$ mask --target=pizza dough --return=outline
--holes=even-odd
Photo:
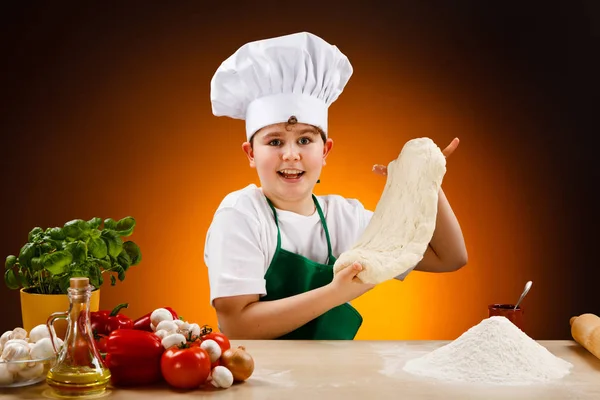
[[[433,235],[436,223],[438,195],[446,168],[446,160],[438,146],[430,138],[418,138],[407,141],[397,159],[389,163],[387,170],[387,180],[381,197],[369,223],[359,240],[347,251],[341,254],[334,265],[334,274],[358,261],[362,264],[363,270],[356,276],[364,283],[380,283],[398,276],[415,267],[421,260]]]

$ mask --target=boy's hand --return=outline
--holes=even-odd
[[[460,142],[458,138],[454,138],[448,146],[443,150],[442,151],[443,155],[447,158],[453,153],[458,146],[459,142]],[[387,174],[387,167],[384,165],[382,165],[377,164],[373,166],[373,172],[377,174],[382,176],[386,176]]]
[[[375,284],[364,284],[356,275],[364,269],[359,262],[356,262],[351,265],[339,271],[334,277],[331,284],[335,291],[340,297],[341,304],[348,302],[363,294],[374,287],[375,287]]]

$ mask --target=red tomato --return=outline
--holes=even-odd
[[[212,339],[213,340],[218,344],[221,349],[222,353],[231,347],[229,339],[222,333],[218,332],[212,332],[202,336],[202,340]]]
[[[208,353],[200,347],[180,348],[175,346],[166,350],[161,357],[161,371],[164,378],[171,386],[182,389],[193,389],[198,387],[206,381],[211,371],[211,363]]]

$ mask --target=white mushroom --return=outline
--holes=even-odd
[[[170,335],[172,333],[170,333],[165,330],[161,330],[163,329],[159,330],[156,330],[158,331],[154,332],[156,336],[157,336],[162,339]]]
[[[55,355],[54,349],[50,338],[46,337],[41,339],[35,343],[30,353],[31,359],[37,360],[41,359],[45,359],[51,357]]]
[[[166,320],[169,321],[173,321],[173,316],[170,311],[164,308],[160,308],[156,309],[152,312],[150,317],[151,323],[155,328],[155,331],[158,327],[158,324],[162,321]]]
[[[163,330],[164,330],[170,333],[174,333],[178,331],[178,327],[177,326],[174,322],[173,320],[163,320],[157,324],[155,329],[156,331]]]
[[[30,342],[34,343],[45,337],[50,337],[50,332],[46,324],[40,324],[31,329],[29,336]]]
[[[212,385],[218,388],[229,388],[233,383],[234,379],[232,374],[230,370],[223,366],[217,366],[212,369],[211,375],[211,381]]]
[[[196,323],[192,323],[189,327],[189,331],[192,335],[193,336],[199,336],[201,331],[200,326]]]
[[[167,349],[175,345],[185,344],[187,342],[185,336],[181,334],[177,333],[172,333],[162,339],[161,343],[165,349]]]
[[[213,363],[220,358],[221,354],[221,349],[217,342],[211,339],[207,339],[209,340],[204,340],[200,345],[201,348],[205,350],[208,354],[210,358],[211,363]]]
[[[172,321],[179,327],[185,323],[187,323],[180,319],[176,319]]]

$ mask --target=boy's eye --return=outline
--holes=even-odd
[[[279,146],[281,143],[282,142],[278,139],[273,139],[275,140],[271,140],[268,144],[271,146]]]
[[[299,142],[300,144],[304,144],[305,145],[310,143],[312,141],[309,138],[305,137],[301,138],[300,137]]]

